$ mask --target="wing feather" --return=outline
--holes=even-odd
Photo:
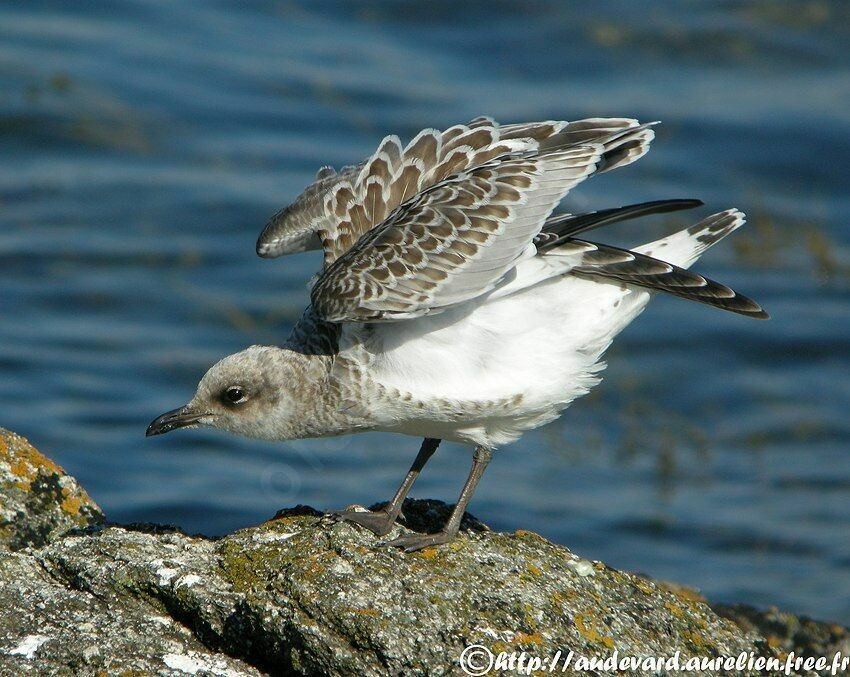
[[[433,129],[423,130],[404,148],[395,136],[385,138],[371,157],[358,165],[343,167],[337,174],[329,168],[321,169],[315,180],[293,203],[273,216],[258,239],[257,251],[260,256],[271,257],[321,246],[324,251],[326,267],[354,244],[360,236],[380,223],[395,209],[421,192],[453,175],[483,164],[505,154],[559,149],[586,143],[603,142],[607,148],[596,171],[606,171],[635,160],[646,151],[654,133],[629,118],[593,118],[575,121],[551,121],[516,124],[501,126],[490,117],[478,117],[466,124],[455,125],[441,132]],[[346,212],[355,202],[366,204],[365,221],[359,213],[347,219]]]
[[[579,233],[624,221],[652,214],[658,214],[694,208],[703,205],[702,201],[694,199],[674,199],[672,200],[659,200],[629,205],[622,207],[603,210],[575,215],[571,214],[560,214],[549,218],[535,240],[535,244],[541,252],[557,247]]]
[[[725,310],[765,320],[768,316],[759,304],[725,285],[683,268],[640,253],[597,243],[575,240],[571,241],[586,247],[586,251],[582,254],[581,263],[575,266],[570,272],[574,274],[613,279],[658,291],[662,291],[682,298],[703,303]]]
[[[534,255],[532,240],[553,208],[571,188],[593,172],[606,149],[603,144],[590,144],[528,157],[497,158],[488,163],[457,174],[425,190],[391,214],[382,225],[364,234],[353,247],[331,262],[312,290],[313,307],[321,318],[332,322],[393,320],[435,312],[480,295],[492,289],[523,255]]]

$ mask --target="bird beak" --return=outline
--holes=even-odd
[[[146,433],[147,437],[166,433],[176,429],[194,425],[207,414],[193,411],[187,406],[183,407],[167,412],[156,418],[148,427]]]

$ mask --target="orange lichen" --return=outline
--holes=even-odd
[[[8,488],[14,487],[25,492],[30,492],[39,487],[39,477],[49,481],[44,486],[48,491],[50,501],[54,500],[53,489],[57,480],[61,493],[57,507],[68,515],[78,520],[83,517],[82,510],[86,505],[99,513],[99,508],[89,496],[69,478],[65,474],[61,467],[43,455],[23,438],[0,427],[0,457],[9,468],[6,478]]]
[[[644,580],[645,579],[637,578],[634,581],[635,587],[645,594],[653,594],[654,590],[653,586],[649,582]]]
[[[428,560],[432,560],[436,558],[437,554],[437,550],[434,548],[427,548],[416,553],[416,556]]]
[[[79,498],[74,496],[69,496],[63,500],[60,506],[63,511],[68,514],[74,516],[79,514],[80,510],[83,505],[83,501]]]
[[[707,602],[707,600],[697,589],[682,585],[665,581],[657,581],[656,584],[663,589],[673,594],[681,600],[688,602]]]
[[[12,474],[18,477],[24,477],[31,479],[36,473],[35,469],[34,469],[22,459],[17,459],[11,463],[10,469]]]
[[[608,648],[614,648],[613,638],[609,636],[603,635],[590,625],[586,620],[589,614],[579,614],[572,618],[580,634],[589,642],[593,644],[602,644]]]
[[[11,436],[12,441],[20,440],[20,444],[10,447],[7,436],[0,432],[1,454],[10,458],[13,474],[31,479],[42,469],[58,474],[63,474],[63,470],[56,464],[44,456],[22,438],[15,436]]]
[[[523,529],[519,529],[514,532],[514,536],[524,539],[531,539],[537,541],[541,543],[548,544],[549,542],[546,538],[535,532]]]
[[[693,602],[707,602],[707,600],[701,593],[691,588],[683,587],[674,592],[680,599]]]
[[[543,636],[538,632],[528,634],[520,631],[516,633],[513,644],[522,645],[535,644],[533,645],[543,644],[545,640]]]

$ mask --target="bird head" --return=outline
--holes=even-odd
[[[210,368],[200,381],[194,396],[187,404],[159,416],[147,428],[146,436],[163,434],[176,429],[201,426],[217,428],[234,434],[264,439],[282,439],[286,437],[286,424],[292,410],[290,398],[283,385],[289,381],[286,360],[281,359],[281,349],[268,346],[253,346],[224,358]]]

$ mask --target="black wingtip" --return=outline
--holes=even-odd
[[[691,198],[686,199],[676,199],[658,200],[628,205],[621,207],[574,215],[569,214],[550,217],[544,224],[542,233],[550,233],[556,237],[548,237],[544,248],[550,249],[562,244],[566,239],[587,231],[616,223],[649,215],[666,213],[696,208],[705,205],[702,200]]]
[[[770,316],[761,305],[751,298],[740,293],[734,292],[735,296],[730,300],[734,302],[727,307],[730,310],[754,319],[765,320],[770,319]]]
[[[768,320],[772,318],[770,316],[766,311],[756,304],[757,310],[743,307],[724,306],[712,303],[709,302],[709,305],[713,305],[723,310],[727,310],[746,317],[759,320]]]
[[[692,198],[690,199],[682,199],[677,201],[682,205],[680,209],[687,209],[699,207],[706,204],[700,199]],[[668,202],[678,202],[675,200],[671,200]]]

